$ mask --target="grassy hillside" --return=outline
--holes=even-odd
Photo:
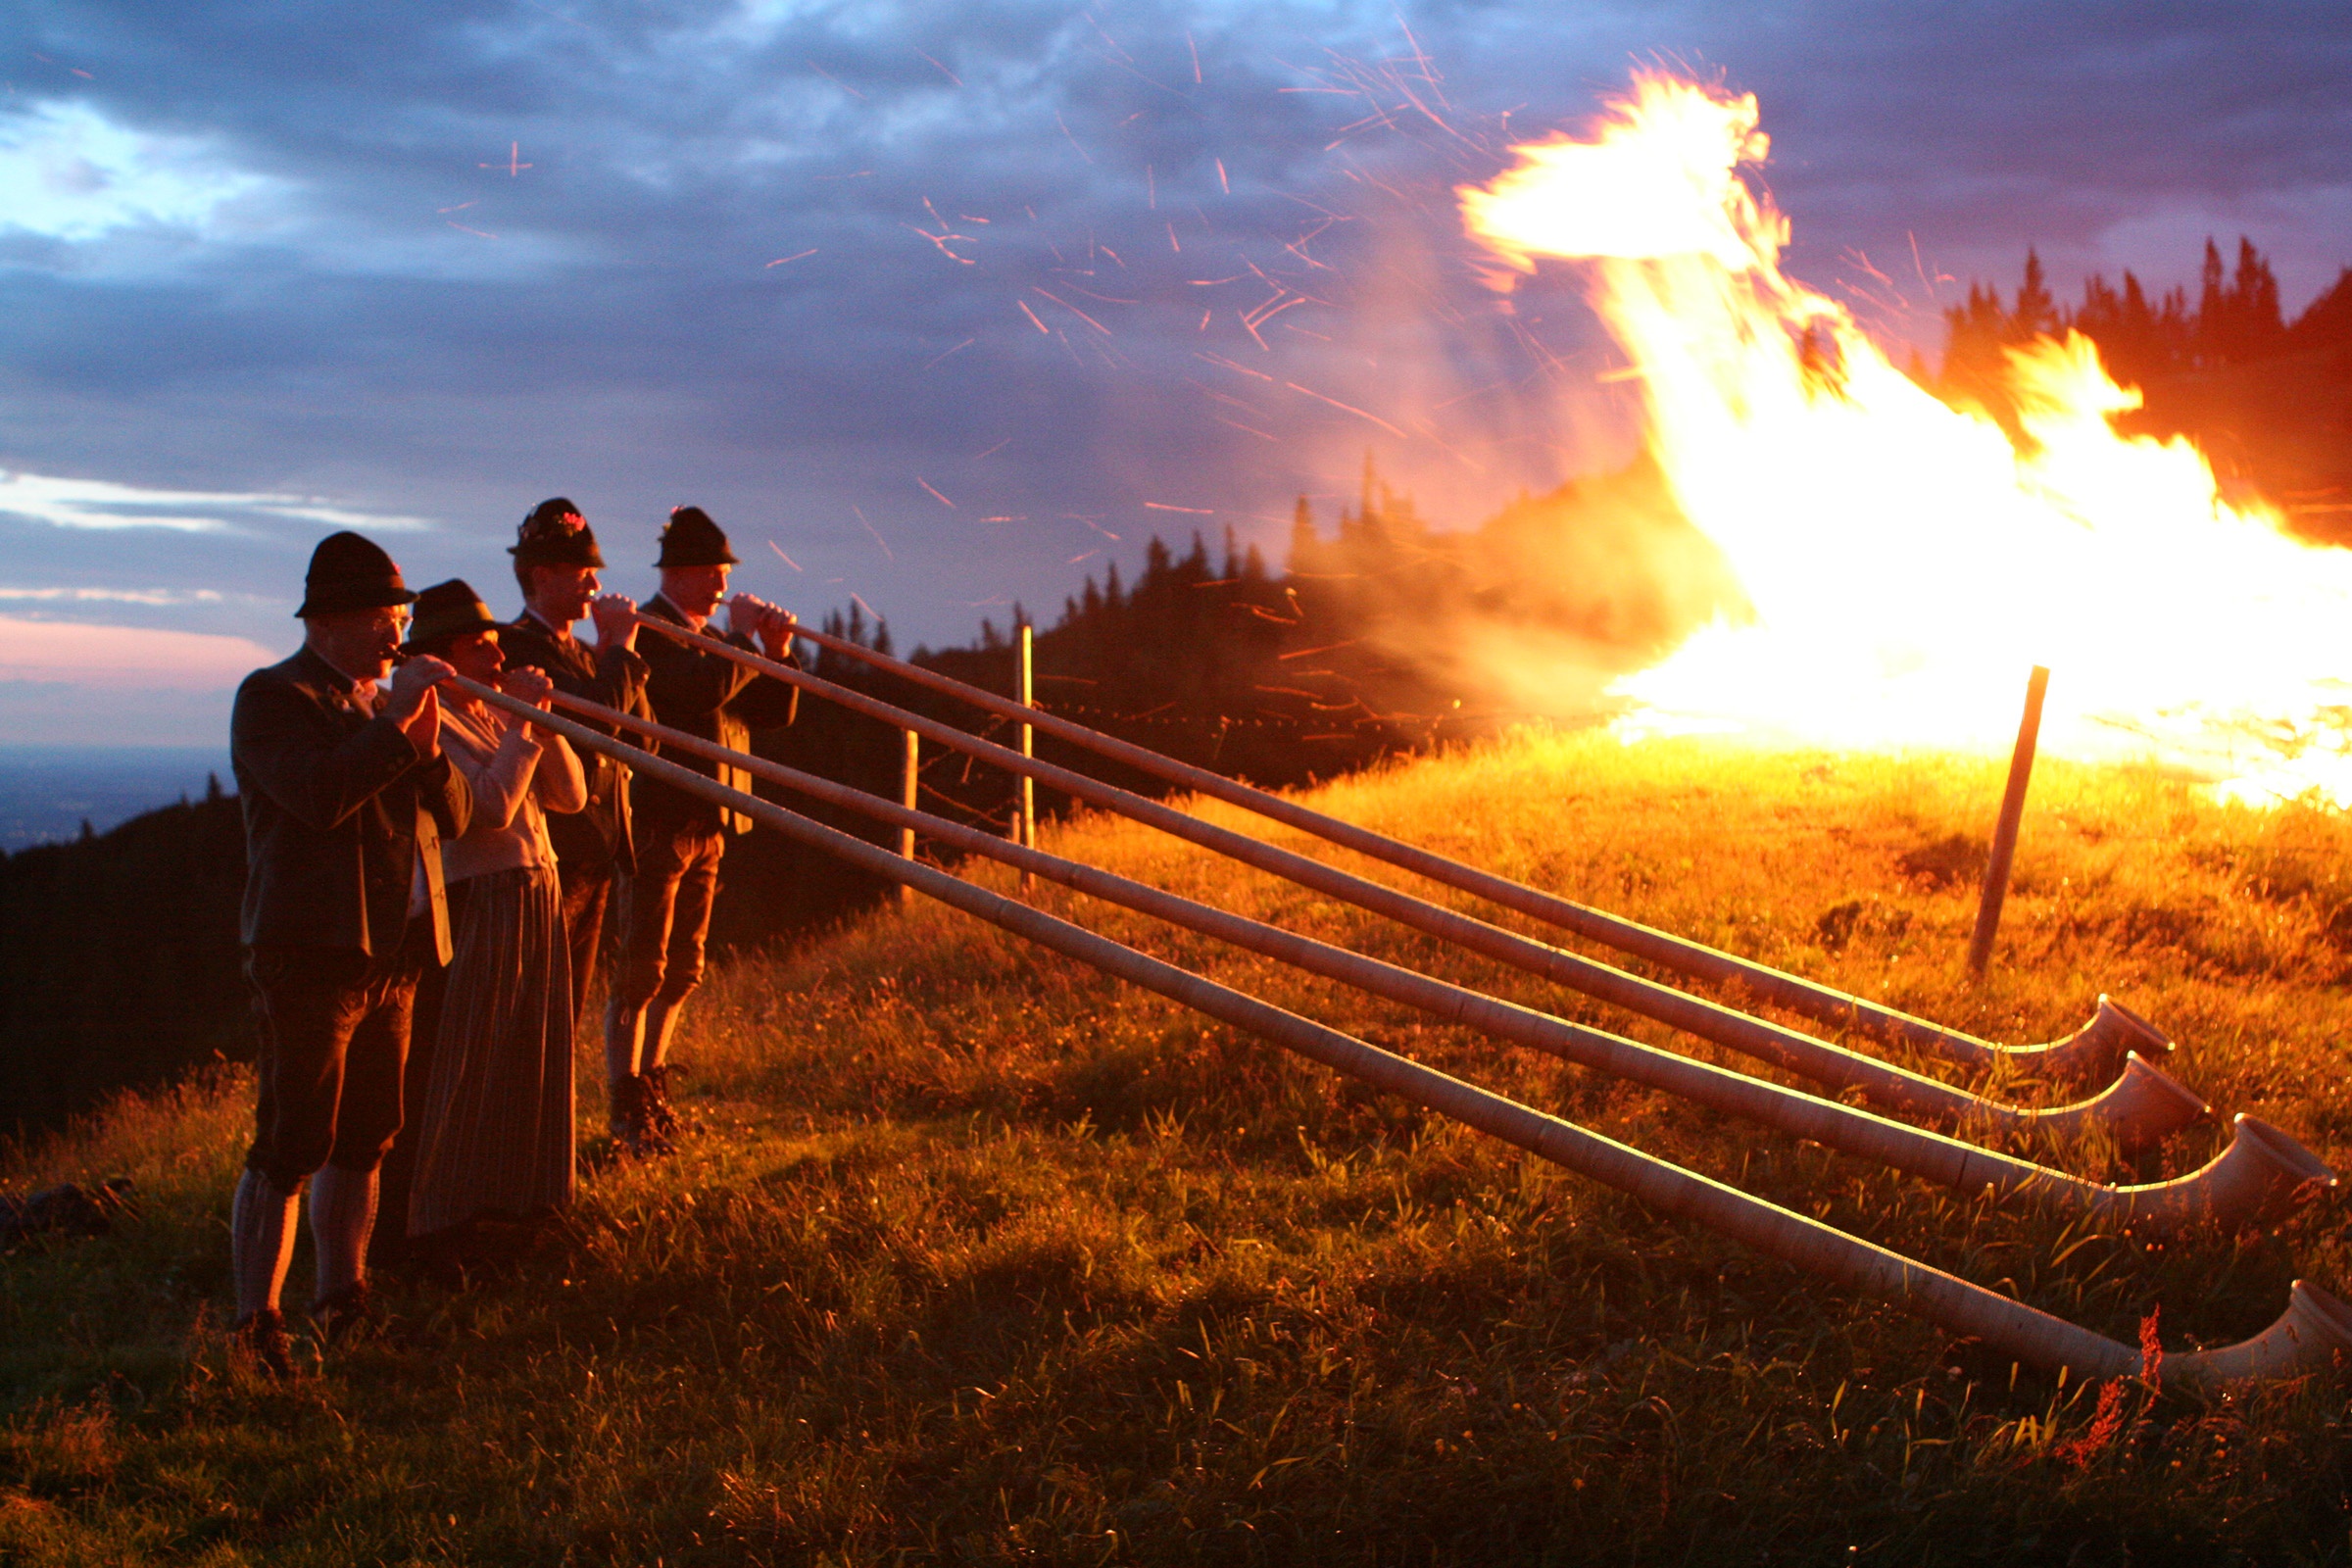
[[[925,903],[720,973],[698,1000],[682,1049],[701,1132],[674,1162],[611,1168],[589,1181],[574,1232],[510,1278],[400,1297],[398,1331],[285,1388],[257,1384],[223,1354],[226,1204],[250,1090],[234,1073],[143,1101],[0,1162],[0,1185],[132,1175],[147,1210],[119,1235],[21,1252],[0,1266],[0,1559],[50,1562],[1887,1562],[2345,1561],[2344,1384],[2325,1378],[2207,1399],[2128,1388],[2097,1422],[2098,1392],[2038,1379],[1878,1304],[1838,1298],[1799,1275]],[[2065,1033],[2107,989],[2178,1035],[2177,1072],[2223,1109],[2271,1117],[2337,1165],[2352,1164],[2340,1018],[2352,960],[2352,830],[2317,811],[2227,808],[2152,772],[2042,766],[1995,976],[1979,992],[1959,972],[1996,764],[1772,754],[1533,736],[1353,779],[1318,793],[1324,807],[1494,868],[2015,1042]],[[2156,1247],[1990,1208],[1470,1037],[1042,888],[1037,899],[1103,930],[2128,1340],[2153,1309],[2171,1346],[2242,1338],[2278,1314],[2290,1277],[2352,1284],[2340,1213],[2307,1214],[2276,1234]],[[1089,817],[1049,832],[1048,848],[1651,1039],[1662,1034],[1122,824]],[[2183,1136],[2138,1177],[2201,1162],[2221,1133]],[[2046,1156],[2112,1176],[2094,1150]]]

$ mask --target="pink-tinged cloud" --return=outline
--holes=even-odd
[[[285,657],[246,638],[157,629],[30,619],[0,615],[0,681],[40,681],[114,689],[160,688],[183,691],[215,691],[232,687],[248,671]]]

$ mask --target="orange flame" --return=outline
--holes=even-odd
[[[1781,273],[1788,222],[1740,172],[1766,156],[1755,100],[1661,74],[1644,74],[1601,115],[1592,136],[1517,147],[1517,164],[1487,185],[1458,191],[1469,231],[1511,268],[1530,272],[1541,256],[1590,261],[1593,306],[1633,363],[1654,452],[1684,511],[1728,556],[1753,614],[1706,625],[1664,662],[1618,684],[1642,705],[1635,727],[1726,729],[1835,747],[2006,748],[2030,662],[2053,666],[2042,746],[2077,757],[2153,756],[2259,798],[2311,791],[2352,801],[2341,643],[2352,607],[2352,554],[2291,539],[2270,511],[2225,504],[2206,460],[2186,441],[2122,437],[2110,421],[2140,399],[2108,379],[2088,339],[2040,340],[2009,357],[2023,436],[2014,441],[1990,418],[1947,407],[1895,368],[1844,308]]]

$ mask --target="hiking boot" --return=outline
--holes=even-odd
[[[273,1379],[290,1380],[294,1375],[290,1342],[280,1310],[265,1307],[239,1321],[232,1330],[231,1344],[250,1357],[261,1372]]]
[[[311,1316],[322,1345],[333,1346],[363,1335],[378,1314],[376,1298],[368,1280],[363,1278],[317,1300],[311,1308]]]
[[[609,1085],[609,1108],[608,1131],[613,1142],[625,1148],[631,1143],[643,1121],[644,1085],[641,1079],[633,1074],[612,1079]]]
[[[671,1090],[674,1078],[683,1075],[683,1070],[665,1063],[647,1068],[641,1080],[645,1087],[644,1102],[646,1123],[663,1142],[673,1144],[681,1129],[671,1099]]]
[[[648,1076],[630,1075],[613,1080],[611,1086],[610,1131],[615,1145],[634,1155],[648,1157],[674,1152],[674,1147],[653,1122],[649,1110],[650,1094]]]

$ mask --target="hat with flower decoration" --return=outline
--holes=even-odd
[[[577,506],[565,497],[553,497],[536,506],[518,528],[516,545],[509,548],[518,567],[530,565],[603,567],[606,564],[600,552],[592,529],[587,525]]]

